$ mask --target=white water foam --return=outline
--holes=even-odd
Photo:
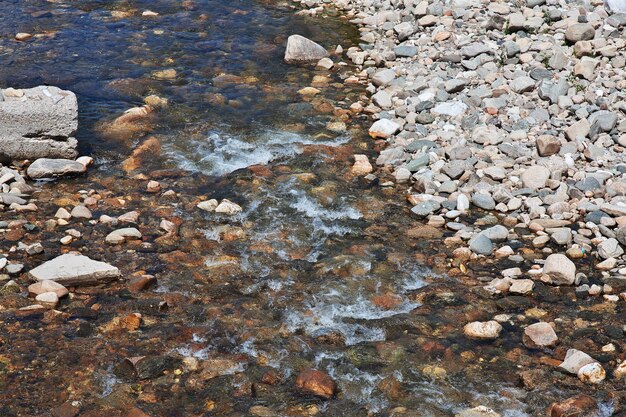
[[[312,301],[306,304],[303,309],[307,313],[291,310],[286,313],[285,322],[289,331],[294,332],[299,329],[304,329],[307,334],[313,334],[318,331],[323,330],[335,331],[341,333],[345,339],[345,344],[349,346],[364,342],[384,341],[386,336],[384,329],[360,323],[353,323],[349,320],[369,321],[386,318],[410,312],[419,305],[405,300],[394,309],[384,310],[372,304],[370,300],[360,295],[351,301],[336,290],[331,290],[327,292],[313,297]]]
[[[224,175],[240,169],[255,165],[264,165],[277,159],[295,156],[303,152],[303,146],[308,145],[338,146],[349,141],[348,137],[342,136],[332,140],[317,140],[311,137],[292,132],[273,130],[261,132],[254,136],[249,138],[233,135],[221,130],[212,130],[205,140],[190,139],[181,144],[180,141],[173,141],[163,145],[166,154],[182,169],[193,171],[200,171],[213,175]]]

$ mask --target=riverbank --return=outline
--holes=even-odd
[[[381,183],[396,187],[400,198],[406,198],[413,216],[426,224],[411,230],[415,237],[434,237],[446,230],[454,234],[443,239],[463,275],[473,275],[483,282],[471,287],[501,300],[523,297],[536,300],[546,288],[555,288],[574,294],[571,310],[586,311],[584,299],[597,298],[597,308],[612,311],[602,321],[575,323],[574,328],[563,327],[563,316],[539,314],[524,331],[518,345],[550,355],[555,367],[589,384],[582,392],[606,395],[605,378],[619,384],[624,375],[621,363],[624,358],[617,340],[593,338],[597,359],[572,349],[566,354],[586,357],[571,369],[561,363],[566,345],[559,335],[572,332],[606,333],[622,317],[626,274],[624,250],[626,243],[626,63],[626,5],[617,1],[598,1],[585,5],[546,1],[504,2],[454,1],[441,3],[424,1],[374,2],[338,0],[333,2],[361,31],[361,46],[347,51],[348,57],[370,81],[368,92],[372,102],[364,109],[376,119],[369,131],[372,137],[386,140],[373,171]],[[468,338],[499,339],[502,316],[491,316],[491,320],[468,323],[464,329]],[[324,2],[306,2],[313,15],[324,9]],[[568,306],[573,298],[556,297],[553,302]],[[548,415],[570,415],[563,411],[549,411]],[[482,278],[488,264],[492,274]]]

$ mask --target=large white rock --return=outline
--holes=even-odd
[[[401,126],[393,121],[388,119],[382,119],[377,121],[370,127],[369,132],[370,136],[377,138],[388,138],[400,130]]]
[[[564,371],[571,374],[577,375],[581,368],[582,368],[586,365],[591,364],[597,362],[597,361],[587,354],[579,350],[575,349],[569,349],[566,354],[564,361],[559,365],[559,368]]]
[[[545,322],[540,322],[529,325],[524,331],[523,338],[523,344],[532,349],[537,349],[541,348],[552,347],[556,345],[558,341],[558,338],[554,330],[550,324]]]
[[[31,179],[51,178],[69,175],[77,175],[86,172],[86,166],[77,161],[66,159],[59,159],[39,158],[32,163],[27,169],[27,174]]]
[[[543,269],[543,273],[548,275],[551,279],[553,284],[560,285],[571,285],[575,283],[576,277],[576,265],[566,256],[562,254],[551,254],[546,260]]]
[[[317,62],[321,59],[326,57],[329,55],[325,48],[318,44],[300,35],[293,35],[288,38],[284,60],[288,63],[298,63]]]
[[[68,253],[59,256],[38,266],[29,272],[30,276],[37,281],[52,280],[67,286],[73,286],[90,285],[114,279],[120,277],[120,272],[118,268],[107,263],[93,260],[86,256],[76,253]]]
[[[613,13],[626,13],[626,0],[605,0],[605,3],[608,9]]]
[[[78,126],[78,108],[76,96],[72,92],[49,86],[40,86],[29,89],[16,89],[8,88],[0,91],[0,159],[15,160],[45,158],[65,158],[72,159],[77,156],[77,141],[74,136]]]

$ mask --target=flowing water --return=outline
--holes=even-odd
[[[72,90],[79,96],[81,148],[98,162],[88,178],[43,187],[88,187],[108,183],[114,192],[138,196],[118,166],[144,136],[116,142],[98,134],[98,125],[141,103],[146,94],[156,94],[170,101],[150,126],[150,134],[159,137],[163,151],[143,169],[179,168],[191,172],[169,183],[189,204],[176,203],[171,214],[182,219],[181,240],[164,249],[102,255],[131,274],[135,266],[157,276],[158,285],[134,296],[118,288],[89,294],[90,306],[97,302],[100,314],[96,319],[76,308],[77,300],[64,307],[72,314],[71,330],[62,326],[40,333],[37,322],[20,323],[26,330],[14,334],[16,342],[3,345],[5,357],[19,352],[30,371],[4,380],[4,387],[28,391],[0,405],[3,415],[47,415],[53,397],[63,391],[83,409],[120,408],[122,394],[153,416],[240,416],[256,405],[266,406],[276,415],[366,416],[371,415],[450,416],[468,407],[487,405],[507,417],[536,416],[548,399],[530,396],[518,384],[514,368],[506,355],[519,339],[493,345],[467,342],[458,329],[478,309],[468,289],[445,273],[448,265],[442,247],[406,237],[406,229],[416,226],[402,201],[402,191],[348,175],[352,153],[375,155],[374,144],[362,130],[359,118],[350,119],[347,131],[327,130],[327,123],[338,120],[328,102],[346,108],[364,94],[363,87],[342,84],[350,67],[329,72],[285,65],[281,60],[287,35],[298,33],[319,41],[328,48],[353,46],[359,32],[336,17],[298,18],[288,3],[268,1],[80,0],[3,0],[0,4],[0,87],[49,84]],[[190,371],[141,380],[126,377],[118,368],[124,358],[136,356],[166,357],[179,362],[225,360],[232,364],[215,375]],[[338,382],[339,395],[330,401],[307,396],[292,387],[296,374],[306,366],[322,370]],[[245,211],[233,217],[199,212],[192,201],[199,196],[237,201]],[[145,321],[138,333],[107,333],[105,324],[119,313],[141,311]],[[305,101],[296,91],[315,82],[323,94]],[[13,41],[16,32],[42,34],[26,42]],[[175,78],[163,80],[153,74],[164,69],[175,69]],[[119,213],[135,208],[145,213],[140,196]],[[157,231],[158,218],[141,217]],[[141,17],[146,9],[160,14],[154,17]]]

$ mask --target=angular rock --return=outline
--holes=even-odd
[[[288,38],[284,59],[288,63],[302,63],[317,62],[323,58],[328,57],[329,54],[324,47],[300,35],[293,35]]]
[[[49,86],[40,86],[31,89],[19,90],[8,89],[0,91],[0,160],[16,160],[44,158],[57,158],[72,159],[77,156],[77,141],[74,136],[78,126],[78,108],[76,96],[72,92]]]
[[[565,39],[571,43],[575,43],[579,41],[586,40],[592,40],[595,35],[595,31],[592,25],[588,23],[576,23],[569,26],[565,33]]]
[[[121,275],[119,269],[107,263],[93,260],[86,256],[76,253],[66,253],[44,263],[33,269],[29,272],[29,276],[38,281],[51,280],[59,283],[65,286],[79,286],[96,284],[118,278]]]
[[[536,190],[545,187],[547,181],[550,177],[550,170],[545,167],[537,165],[527,169],[520,175],[520,179],[521,179],[524,187],[529,188]]]
[[[571,285],[575,283],[576,279],[576,265],[566,256],[562,254],[550,254],[547,258],[544,264],[543,273],[549,275],[554,285]]]
[[[597,248],[598,250],[598,254],[602,259],[615,258],[620,257],[624,252],[617,239],[613,238],[609,238],[599,244]]]
[[[587,354],[579,350],[575,349],[569,349],[563,362],[559,366],[560,369],[571,374],[577,375],[580,369],[584,366],[593,363],[598,362]]]
[[[377,138],[388,138],[400,130],[400,125],[388,119],[382,119],[377,121],[370,127],[369,132],[370,136]]]
[[[558,338],[554,330],[550,324],[545,322],[537,322],[525,328],[523,336],[523,342],[526,347],[533,349],[537,349],[553,347],[557,344]]]
[[[536,141],[536,145],[539,156],[544,157],[550,156],[556,154],[560,151],[561,147],[561,143],[556,137],[549,135],[543,135],[538,137]]]

